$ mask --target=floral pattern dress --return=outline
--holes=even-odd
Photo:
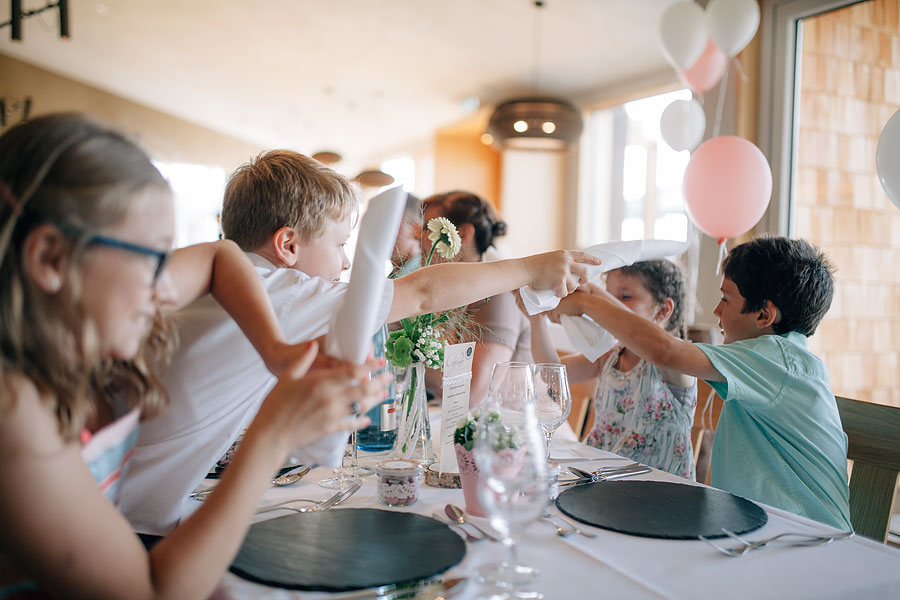
[[[684,388],[666,383],[659,368],[643,360],[628,372],[619,371],[614,366],[624,348],[618,345],[604,364],[593,399],[595,414],[594,425],[584,442],[589,445],[616,453],[653,467],[690,479],[695,479],[695,469],[690,434],[697,401],[697,384]]]

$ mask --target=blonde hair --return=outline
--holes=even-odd
[[[142,387],[124,383],[128,378],[113,374],[112,366],[101,364],[97,356],[94,328],[79,306],[80,287],[73,271],[91,234],[126,217],[138,193],[153,187],[168,189],[168,185],[141,149],[116,131],[76,114],[47,115],[16,126],[0,137],[0,377],[13,370],[31,379],[46,404],[56,415],[63,439],[76,440],[87,419],[96,413],[97,396],[114,378],[132,402],[145,401],[148,412],[155,412],[161,402],[152,370],[139,363],[118,366],[115,372],[139,374],[148,385]],[[66,284],[58,294],[49,294],[33,283],[24,269],[23,245],[32,230],[46,224],[81,233],[63,236],[68,249]],[[0,399],[0,417],[7,407],[7,399]],[[149,346],[144,353],[157,354]]]
[[[289,150],[272,150],[261,154],[235,171],[229,179],[225,190],[221,222],[224,236],[234,241],[245,251],[254,251],[264,246],[281,227],[295,228],[304,243],[316,241],[331,223],[355,216],[358,204],[354,191],[346,178],[311,158]]]

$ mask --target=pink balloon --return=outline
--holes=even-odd
[[[728,58],[710,39],[699,59],[689,68],[678,73],[684,83],[699,95],[704,93],[716,85],[723,76]]]
[[[770,167],[762,152],[752,143],[737,136],[721,136],[709,140],[698,147],[691,157],[686,168],[683,182],[685,198],[689,216],[701,231],[719,240],[740,235],[751,229],[762,217],[768,205],[772,191],[772,176]]]

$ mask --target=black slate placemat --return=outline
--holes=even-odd
[[[328,591],[343,591],[397,583],[409,583],[439,574],[460,562],[465,554],[465,542],[444,524],[434,519],[416,514],[364,508],[347,508],[312,512],[281,517],[252,525],[230,570],[245,579],[272,586],[293,589]]]
[[[754,530],[767,523],[767,515],[761,507],[744,498],[713,488],[656,481],[609,481],[577,486],[561,492],[557,500],[557,505],[563,513],[583,523],[619,532],[638,536],[669,539],[696,539],[700,536],[709,537],[724,537],[723,528],[738,534]]]

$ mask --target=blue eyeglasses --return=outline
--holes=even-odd
[[[108,236],[96,234],[89,237],[84,241],[88,245],[99,245],[122,250],[151,257],[156,259],[156,264],[152,284],[156,284],[172,255],[171,251],[164,252],[156,249],[122,240]],[[72,235],[79,236],[84,234],[79,229],[73,226],[65,224],[56,224],[56,227],[65,233]]]
[[[149,247],[102,235],[93,235],[87,239],[87,243],[91,245],[100,245],[152,257],[156,259],[156,265],[152,281],[153,286],[157,282],[172,255],[172,251],[164,252]]]

